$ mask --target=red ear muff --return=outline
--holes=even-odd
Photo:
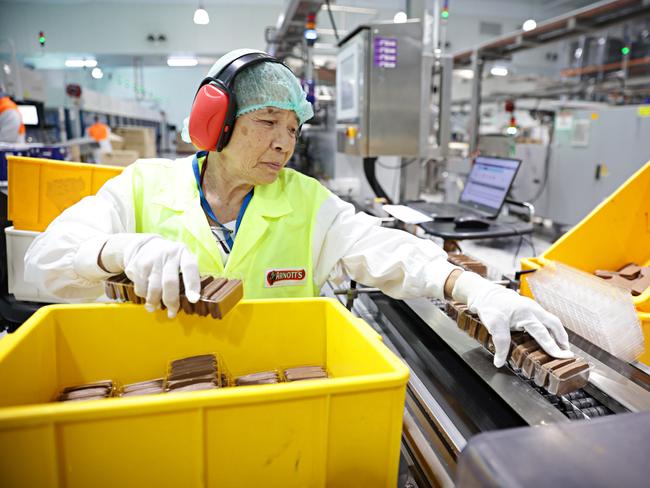
[[[200,150],[216,151],[223,129],[229,133],[230,127],[224,128],[224,124],[228,116],[230,99],[226,90],[214,83],[209,83],[199,88],[193,103],[189,121],[189,132],[192,143]]]

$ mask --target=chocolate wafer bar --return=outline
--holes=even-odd
[[[235,384],[238,386],[254,385],[267,384],[279,383],[280,379],[279,375],[277,371],[268,371],[256,373],[240,376],[235,379]]]
[[[122,397],[139,396],[144,395],[164,393],[164,382],[163,378],[158,378],[156,379],[143,381],[135,383],[124,385],[119,396]]]
[[[179,300],[181,309],[188,314],[197,314],[201,316],[210,315],[214,318],[223,318],[243,297],[243,283],[239,280],[229,280],[224,278],[204,277],[201,282],[200,300],[196,303],[192,303],[187,299],[181,275]],[[111,277],[104,282],[105,292],[108,297],[115,300],[128,301],[139,304],[144,303],[145,299],[136,295],[133,284],[123,272],[122,274]],[[161,302],[161,309],[167,308]]]
[[[284,375],[287,381],[291,382],[294,381],[299,381],[311,379],[318,379],[327,378],[328,376],[327,372],[322,367],[318,366],[307,366],[303,367],[288,368],[284,370]]]
[[[113,383],[110,379],[81,385],[71,386],[64,388],[57,398],[57,401],[61,402],[98,399],[107,398],[111,396],[113,392]]]
[[[548,381],[548,391],[553,394],[558,395],[563,395],[571,392],[583,387],[587,384],[589,376],[590,365],[581,359],[576,359],[571,363],[549,372]]]
[[[448,254],[448,260],[449,262],[464,269],[478,274],[483,277],[487,277],[487,266],[483,263],[476,259],[463,254],[457,253],[459,254]]]
[[[573,362],[576,359],[571,358],[567,359],[554,359],[542,365],[537,366],[536,369],[534,378],[535,384],[541,387],[546,387],[548,383],[548,376],[550,372]]]
[[[522,374],[525,378],[530,379],[533,377],[535,370],[536,364],[544,364],[549,362],[555,359],[542,350],[541,349],[528,354],[524,359],[522,365]]]
[[[509,361],[510,365],[515,369],[520,369],[526,356],[531,353],[539,349],[539,346],[535,340],[532,340],[516,346],[513,350]]]

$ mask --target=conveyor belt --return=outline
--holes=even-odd
[[[508,368],[494,369],[491,354],[457,327],[439,308],[442,304],[423,299],[403,301],[394,300],[380,293],[371,293],[356,301],[354,310],[381,333],[387,346],[404,359],[411,369],[406,401],[406,414],[410,420],[404,424],[403,451],[411,461],[420,465],[413,472],[419,486],[451,485],[455,475],[457,457],[469,439],[477,433],[511,427],[585,420],[624,412],[650,410],[650,391],[644,387],[648,384],[648,376],[638,369],[616,363],[616,358],[606,358],[607,364],[601,361],[596,346],[589,348],[589,353],[576,348],[575,352],[595,366],[589,383],[585,388],[561,397],[550,394]],[[420,450],[422,435],[435,454],[435,459]],[[425,473],[437,473],[433,482]]]

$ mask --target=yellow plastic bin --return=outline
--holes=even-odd
[[[334,300],[318,299],[243,301],[222,320],[180,314],[175,320],[167,320],[165,312],[147,313],[142,306],[125,304],[57,305],[42,308],[14,334],[0,342],[0,486],[77,487],[223,487],[276,486],[281,487],[330,486],[395,487],[397,478],[407,367],[383,345],[379,335]],[[105,379],[128,383],[162,376],[170,359],[214,351],[222,357],[232,375],[309,364],[323,364],[334,378],[282,384],[224,388],[218,390],[64,403],[47,403],[65,386]]]
[[[16,230],[44,231],[51,221],[63,211],[86,196],[94,195],[106,181],[121,173],[125,168],[72,162],[65,162],[35,158],[9,156],[8,161],[8,215]]]
[[[596,269],[616,270],[631,262],[644,266],[650,266],[650,162],[648,162],[579,223],[538,257],[521,259],[521,265],[523,270],[538,269],[546,265],[550,261],[557,261],[592,274]],[[650,365],[650,288],[643,293],[632,298],[643,326],[646,339],[646,351],[640,360]],[[521,294],[532,296],[526,279],[526,275],[522,275]]]

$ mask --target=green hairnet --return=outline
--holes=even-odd
[[[266,107],[272,107],[294,111],[301,125],[314,115],[311,104],[306,100],[306,96],[294,74],[282,64],[269,62],[263,62],[248,67],[237,75],[234,81],[234,89],[237,101],[237,116]],[[258,50],[246,49],[238,49],[225,54],[209,69],[208,76],[214,77],[222,71],[225,66],[234,60],[248,53],[263,52]],[[191,143],[189,132],[189,116],[183,120],[182,138],[186,143]]]
[[[237,103],[237,116],[266,107],[272,107],[294,111],[301,125],[314,116],[311,104],[306,99],[306,95],[297,79],[289,69],[283,65],[278,63],[263,62],[250,66],[236,76],[234,83],[234,87]]]
[[[272,107],[294,111],[301,125],[313,116],[313,111],[310,103],[306,100],[306,96],[294,74],[282,64],[269,62],[263,62],[251,66],[245,69],[237,75],[234,81],[234,89],[237,101],[237,116],[266,107]],[[217,61],[208,72],[208,76],[215,76],[221,72],[223,68],[234,60],[248,53],[263,52],[258,50],[246,49],[237,49],[226,54]]]

